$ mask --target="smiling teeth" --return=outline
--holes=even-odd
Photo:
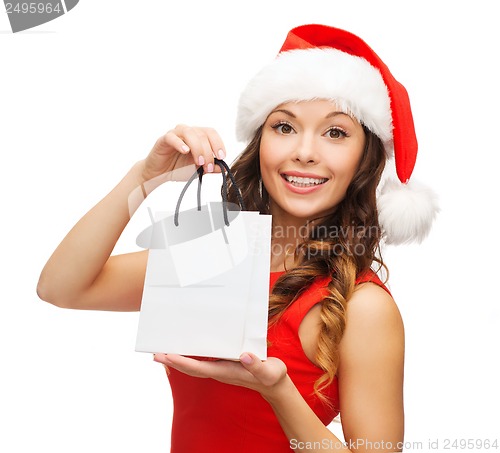
[[[295,176],[283,175],[285,180],[286,180],[291,183],[298,186],[310,186],[322,184],[327,181],[327,178],[319,178],[299,177]]]

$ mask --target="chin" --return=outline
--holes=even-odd
[[[318,218],[327,216],[331,214],[335,211],[335,207],[312,209],[311,205],[309,204],[303,207],[295,206],[288,206],[279,209],[287,214],[287,216],[303,221],[304,223]]]

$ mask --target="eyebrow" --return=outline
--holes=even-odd
[[[296,116],[291,112],[287,110],[283,109],[274,109],[269,115],[276,113],[283,113],[293,118],[296,118]]]
[[[348,114],[344,112],[340,111],[334,111],[329,113],[325,116],[325,120],[326,119],[332,118],[339,115],[343,115],[347,116],[350,120],[354,122],[353,118]],[[293,118],[296,118],[296,114],[295,116],[291,111],[284,109],[276,109],[271,112],[270,115],[276,113],[283,113]]]
[[[351,116],[344,112],[340,111],[335,111],[328,114],[327,114],[325,118],[331,118],[339,115],[343,115],[347,116],[352,119]]]
[[[326,119],[335,117],[336,116],[341,115],[345,116],[350,119],[353,124],[356,124],[356,121],[352,116],[345,112],[339,111],[335,111],[330,113],[325,117]]]

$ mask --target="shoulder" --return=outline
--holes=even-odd
[[[404,349],[404,329],[402,317],[396,303],[391,295],[382,287],[374,283],[363,283],[356,286],[354,293],[347,303],[346,314],[346,328],[340,344],[341,361],[345,364],[357,360],[361,361],[365,359],[370,361],[376,358],[381,359],[383,355],[386,359],[391,354],[396,361],[402,357]]]
[[[402,323],[400,312],[395,301],[389,292],[382,286],[376,283],[368,282],[357,284],[351,297],[348,302],[346,312],[347,318],[354,323],[368,323],[374,327],[379,323]]]

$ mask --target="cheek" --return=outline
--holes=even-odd
[[[330,160],[326,165],[336,181],[338,182],[352,179],[357,169],[358,165],[358,161],[348,158],[344,156],[340,156],[335,159],[328,159]]]
[[[337,179],[346,179],[351,180],[356,173],[361,161],[363,153],[364,147],[360,146],[346,150],[346,152],[341,154],[337,156],[337,159],[331,160],[330,165],[331,170],[335,174]]]
[[[266,170],[269,166],[269,155],[266,149],[267,148],[265,148],[261,146],[259,154],[260,170],[261,175],[265,176]]]
[[[262,140],[260,150],[260,166],[261,174],[265,175],[264,174],[276,169],[278,166],[280,161],[279,148],[273,146],[272,141],[266,140]]]

